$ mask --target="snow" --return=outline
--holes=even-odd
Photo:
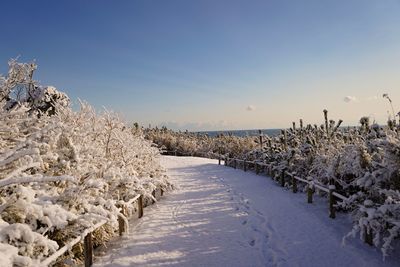
[[[173,192],[169,193],[159,202],[145,210],[145,215],[142,219],[131,222],[131,233],[124,237],[114,240],[105,251],[98,251],[99,256],[95,259],[95,266],[273,266],[400,266],[400,257],[395,255],[387,256],[383,262],[379,249],[368,246],[358,239],[348,239],[345,245],[342,238],[353,228],[348,214],[339,213],[335,220],[328,218],[328,204],[326,199],[315,196],[313,205],[306,203],[306,195],[301,193],[294,194],[280,187],[269,177],[217,165],[217,160],[188,157],[162,157],[162,163],[171,179],[179,188]]]
[[[6,266],[12,266],[12,265],[14,261],[14,257],[16,257],[18,253],[18,249],[16,247],[6,244],[0,243],[0,255],[2,255],[2,264],[4,264]]]

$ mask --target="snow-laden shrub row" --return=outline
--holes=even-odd
[[[298,128],[293,122],[293,127],[287,130],[283,130],[279,136],[273,137],[263,136],[263,144],[261,149],[257,137],[249,137],[245,138],[229,136],[220,136],[213,138],[187,133],[177,133],[164,129],[153,129],[147,130],[147,137],[162,147],[196,155],[195,151],[210,152],[217,152],[222,147],[221,152],[228,156],[266,163],[271,163],[278,172],[285,170],[304,178],[327,187],[334,185],[337,192],[348,197],[349,201],[338,203],[340,209],[351,214],[354,221],[354,226],[348,236],[356,236],[358,233],[361,239],[371,238],[374,245],[381,248],[384,256],[388,255],[394,243],[399,240],[400,234],[400,124],[390,118],[388,126],[382,127],[376,124],[370,125],[369,119],[365,117],[361,118],[359,127],[341,128],[341,119],[337,123],[329,118],[326,109],[324,115],[325,122],[321,125],[303,125],[302,119]]]
[[[253,150],[257,145],[254,141],[254,137],[239,137],[228,134],[221,134],[216,137],[210,137],[205,134],[186,132],[176,132],[165,127],[161,128],[152,128],[144,129],[145,137],[158,145],[159,148],[165,151],[176,151],[178,155],[184,155],[201,156],[205,154],[212,155],[217,153],[229,155],[231,157],[238,157],[246,154]]]
[[[394,240],[400,238],[400,129],[392,119],[390,126],[381,127],[376,124],[369,125],[369,118],[362,118],[360,127],[343,129],[339,128],[341,121],[336,124],[332,119],[328,122],[327,111],[324,111],[326,123],[320,126],[310,126],[297,128],[293,127],[288,130],[284,130],[280,136],[267,139],[266,145],[262,151],[258,150],[251,152],[248,156],[274,165],[276,169],[292,172],[299,176],[326,186],[334,185],[337,192],[349,198],[349,200],[339,204],[340,208],[351,213],[355,225],[348,236],[359,234],[362,241],[370,236],[374,245],[381,248],[384,256],[388,255]]]
[[[106,111],[99,115],[87,104],[81,102],[79,111],[74,111],[69,107],[66,95],[51,87],[40,87],[31,78],[34,65],[18,63],[12,60],[8,77],[0,77],[0,94],[2,98],[0,104],[0,256],[2,266],[34,266],[76,237],[86,228],[105,218],[111,221],[95,232],[95,244],[99,244],[109,239],[117,228],[118,206],[140,193],[150,200],[152,197],[151,192],[157,187],[161,187],[165,190],[171,186],[159,162],[159,150],[125,124],[114,114]],[[73,248],[71,254],[79,259],[83,248],[79,245]],[[19,91],[19,95],[15,96],[16,87]]]

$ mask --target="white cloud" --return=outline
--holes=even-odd
[[[246,110],[249,111],[253,111],[257,108],[255,106],[251,105],[250,105],[246,107]]]
[[[347,103],[354,102],[358,102],[357,98],[353,96],[345,96],[343,100],[345,100],[343,101]]]

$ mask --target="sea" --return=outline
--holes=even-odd
[[[225,135],[231,134],[234,136],[242,137],[251,136],[259,136],[259,129],[251,129],[247,130],[231,130],[211,131],[206,131],[194,132],[197,133],[202,134],[206,134],[211,137],[214,137],[222,133]],[[280,134],[281,130],[282,129],[261,129],[261,131],[263,135],[267,135],[271,137],[274,137]]]

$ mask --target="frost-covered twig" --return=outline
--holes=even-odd
[[[44,177],[40,175],[36,176],[16,177],[14,177],[0,180],[0,187],[8,186],[9,185],[13,184],[34,183],[45,183],[52,182],[65,181],[69,181],[74,182],[76,179],[74,177],[65,175],[63,176],[50,176]]]

